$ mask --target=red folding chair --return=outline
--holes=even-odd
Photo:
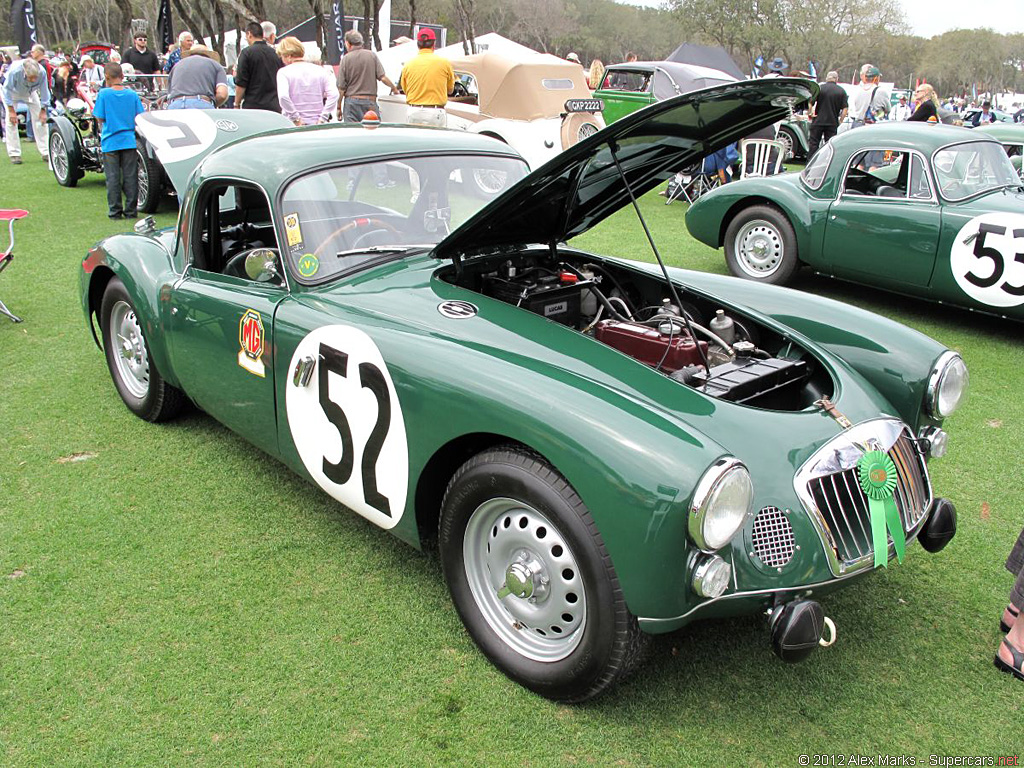
[[[13,228],[15,220],[23,218],[28,215],[28,211],[17,209],[0,209],[0,221],[9,221],[9,229],[10,243],[8,249],[0,257],[0,272],[2,272],[13,259],[13,250],[15,241]],[[14,322],[19,324],[22,320],[9,311],[5,304],[0,299],[0,313],[10,318]]]

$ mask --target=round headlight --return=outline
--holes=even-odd
[[[722,595],[728,587],[731,576],[731,566],[718,555],[701,556],[694,569],[691,584],[697,596],[714,599]]]
[[[719,460],[708,470],[697,484],[690,510],[688,528],[691,538],[702,551],[710,552],[721,548],[733,538],[742,525],[751,505],[753,493],[751,478],[745,466],[735,458],[728,457]]]
[[[940,418],[946,418],[958,409],[967,391],[969,382],[969,374],[963,359],[956,352],[946,351],[939,359],[929,381],[928,390],[928,407],[931,415]]]

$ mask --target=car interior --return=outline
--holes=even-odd
[[[279,251],[268,201],[263,191],[256,187],[232,181],[208,183],[201,191],[197,207],[199,214],[194,225],[192,241],[192,261],[195,269],[250,280],[245,271],[245,257],[255,249],[270,249],[279,257]],[[283,278],[277,278],[269,283],[283,285]]]
[[[854,156],[846,174],[843,191],[844,195],[879,197],[897,199],[928,200],[932,198],[932,189],[922,158],[918,155],[908,152],[877,149],[863,151]]]

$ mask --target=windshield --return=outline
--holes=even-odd
[[[523,177],[529,171],[523,160],[506,156],[464,155],[438,155],[427,157],[411,157],[331,168],[311,173],[292,181],[283,194],[280,211],[287,244],[286,255],[291,269],[303,283],[321,283],[373,260],[438,243],[502,191]]]
[[[943,197],[953,201],[965,199],[990,190],[1013,184],[1020,184],[1020,179],[1001,145],[995,142],[970,142],[941,149],[933,155],[933,164],[937,180]]]

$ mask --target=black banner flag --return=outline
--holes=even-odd
[[[155,44],[158,48],[157,53],[161,55],[165,54],[170,46],[175,42],[172,26],[170,0],[161,0],[158,14],[158,18],[156,28],[156,39]]]
[[[12,27],[21,53],[28,53],[34,44],[38,43],[36,21],[34,11],[34,0],[12,0],[11,7],[11,15]]]
[[[344,26],[345,18],[342,0],[330,0],[330,12],[326,21],[325,29],[326,43],[326,60],[329,65],[335,66],[339,64],[345,51],[344,44]]]

